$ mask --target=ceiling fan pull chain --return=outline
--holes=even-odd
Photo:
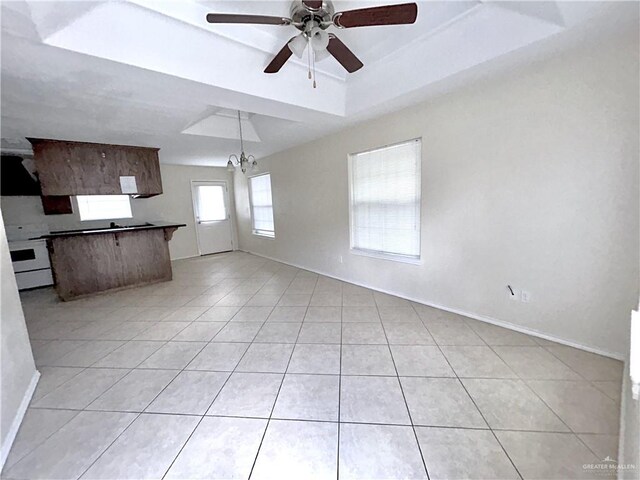
[[[312,77],[311,70],[311,45],[308,38],[307,38],[308,61],[308,79],[312,80],[311,79]]]
[[[313,87],[315,90],[316,86],[316,76],[315,65],[315,61],[316,53],[314,49],[313,56]]]

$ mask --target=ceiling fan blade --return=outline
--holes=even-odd
[[[327,51],[350,73],[353,73],[363,67],[363,64],[345,44],[333,34],[329,34],[329,43],[327,47]]]
[[[266,68],[265,67],[264,73],[277,73],[287,61],[291,56],[293,52],[289,47],[289,42],[287,42],[279,52],[275,56]]]
[[[323,2],[320,0],[321,1],[311,0],[302,0],[302,3],[308,8],[312,10],[317,10],[321,8]]]
[[[411,24],[415,22],[417,17],[417,3],[407,3],[405,4],[391,5],[353,10],[336,13],[333,18],[334,24],[341,28],[348,28],[368,26]]]
[[[282,17],[256,15],[234,14],[223,14],[209,13],[206,18],[207,22],[217,24],[221,23],[234,24],[252,24],[275,25],[288,25],[292,22],[290,19]]]

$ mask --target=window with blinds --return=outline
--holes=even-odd
[[[420,259],[421,140],[415,139],[409,141],[364,152],[349,155],[351,248],[355,251],[397,260],[415,261]]]
[[[132,218],[132,213],[129,195],[96,195],[82,196],[80,195],[76,197],[78,205],[79,214],[81,221],[128,218]]]
[[[271,183],[270,174],[267,173],[249,178],[249,186],[250,200],[253,234],[271,237],[275,237]]]

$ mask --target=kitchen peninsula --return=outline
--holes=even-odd
[[[41,237],[47,240],[57,293],[62,300],[69,300],[97,293],[171,280],[172,272],[169,254],[168,243],[176,229],[187,225],[184,224],[157,222],[133,226],[51,232]]]

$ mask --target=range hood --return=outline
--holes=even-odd
[[[16,155],[3,155],[0,158],[0,194],[3,196],[41,196],[41,191],[37,176],[35,174],[35,166],[32,158],[26,158]]]

